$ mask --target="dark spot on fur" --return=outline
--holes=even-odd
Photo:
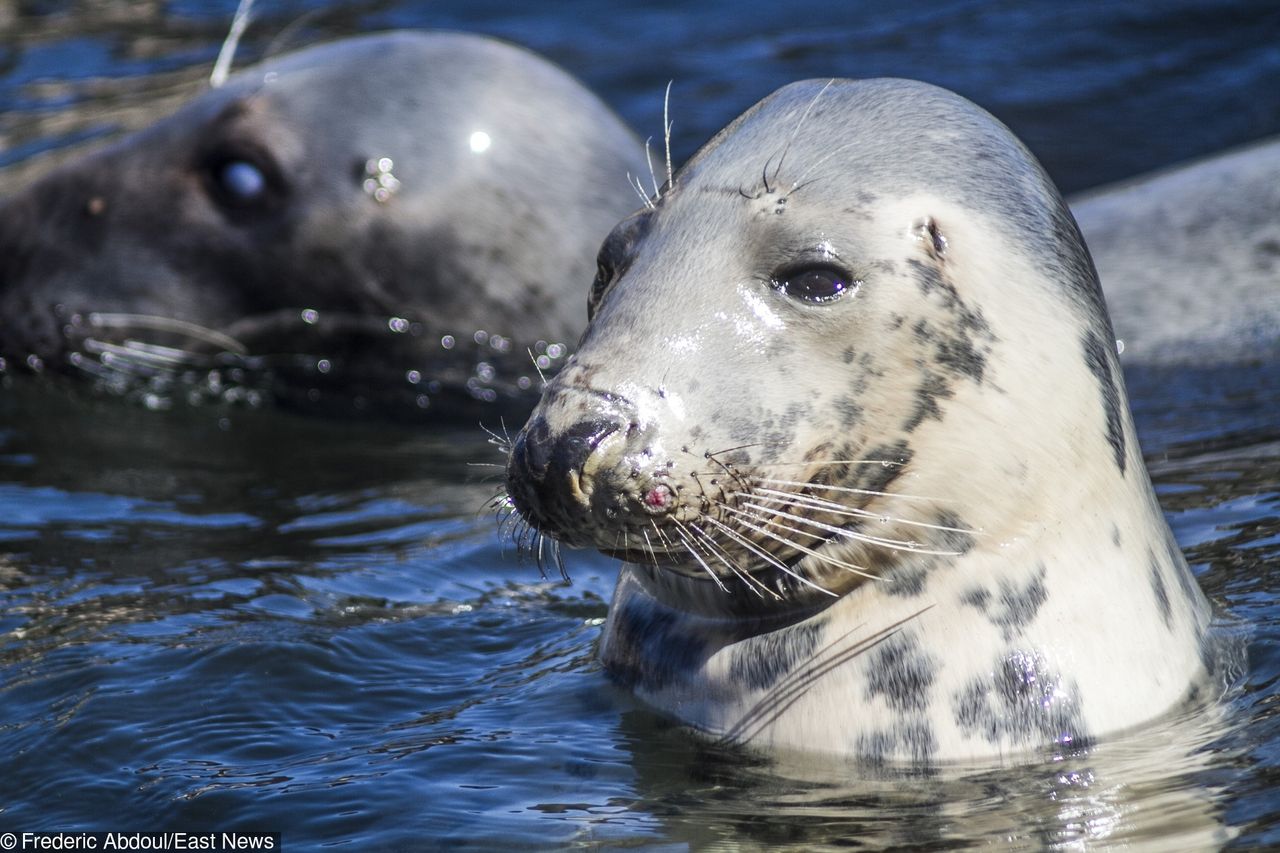
[[[1106,437],[1113,450],[1116,463],[1122,475],[1125,471],[1125,441],[1122,424],[1120,392],[1114,379],[1111,363],[1111,348],[1091,329],[1084,336],[1082,340],[1086,364],[1097,380],[1101,394],[1106,424]]]
[[[1077,685],[1052,671],[1039,653],[1026,651],[1012,651],[996,660],[991,674],[975,677],[953,697],[953,711],[957,725],[965,732],[994,744],[1033,746],[1056,744],[1078,748],[1087,745],[1087,736],[1079,703]]]
[[[953,551],[958,555],[966,554],[972,549],[975,543],[975,539],[964,520],[954,513],[947,511],[940,511],[936,517],[935,524],[940,528],[948,528],[934,531],[933,536],[939,550]]]
[[[917,638],[912,634],[898,633],[881,642],[872,654],[868,666],[867,699],[882,697],[894,711],[923,713],[929,704],[929,691],[933,683],[937,667],[934,661],[921,650]]]
[[[1047,590],[1044,582],[1047,574],[1047,567],[1040,562],[1037,573],[1026,585],[1021,588],[1006,579],[1001,579],[995,604],[986,612],[993,625],[999,627],[1005,640],[1010,640],[1023,629],[1033,622],[1040,608],[1047,599]]]
[[[847,365],[853,363],[856,353],[855,349],[851,346],[844,348],[841,354],[842,362]]]
[[[1173,626],[1171,605],[1160,564],[1153,554],[1149,554],[1150,566],[1150,581],[1154,597],[1162,619],[1167,628],[1172,630]]]
[[[1114,546],[1118,548],[1120,547],[1122,542],[1120,530],[1117,526],[1113,525],[1111,532],[1111,540]]]
[[[941,340],[937,346],[936,357],[938,362],[955,372],[973,379],[981,384],[985,371],[986,356],[979,351],[968,336],[958,336],[953,338]]]
[[[974,587],[962,594],[960,599],[961,603],[975,608],[981,612],[985,612],[991,599],[991,594],[987,589],[980,587]]]
[[[912,432],[927,418],[942,420],[942,415],[938,400],[953,397],[953,392],[949,382],[943,377],[926,370],[923,374],[922,382],[916,391],[915,408],[904,424],[903,429],[907,432]]]
[[[917,638],[913,634],[899,633],[890,637],[878,646],[869,662],[866,698],[871,701],[880,696],[892,710],[900,716],[900,720],[887,728],[859,735],[854,749],[862,759],[874,764],[884,764],[892,757],[904,758],[916,765],[931,765],[938,748],[933,728],[927,717],[930,705],[930,693],[937,671],[937,665],[920,647]]]
[[[896,567],[885,576],[881,588],[887,594],[898,597],[911,597],[919,595],[923,592],[929,571],[933,561],[922,559]]]
[[[931,725],[925,718],[914,718],[889,728],[859,735],[855,747],[855,752],[863,761],[875,766],[883,766],[889,763],[890,757],[904,757],[913,765],[926,767],[932,765],[937,752],[937,742]]]
[[[740,682],[755,690],[768,690],[800,664],[811,658],[823,631],[824,623],[818,620],[810,620],[746,639],[735,649],[730,666],[730,677],[736,682]]]
[[[914,453],[905,441],[900,441],[890,445],[879,445],[869,449],[863,454],[863,458],[877,461],[884,464],[863,464],[854,466],[853,476],[847,479],[842,475],[840,483],[854,488],[877,492],[883,492],[908,468]],[[816,483],[827,472],[822,472],[815,479]],[[820,480],[825,483],[834,483],[833,479]],[[841,466],[831,466],[834,470]],[[850,458],[847,454],[841,458]]]
[[[838,397],[834,400],[833,405],[842,426],[847,427],[855,425],[861,421],[863,410],[854,396],[845,395]]]

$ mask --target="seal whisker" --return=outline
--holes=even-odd
[[[646,139],[644,147],[646,160],[649,170],[654,198],[660,197],[660,187],[657,181],[656,173],[653,166],[650,143],[653,141],[651,136]]]
[[[754,494],[766,496],[796,507],[819,509],[831,514],[841,516],[877,520],[947,532],[979,535],[980,531],[959,527],[888,515],[850,506],[810,495],[759,487],[753,490]],[[733,497],[750,497],[750,493],[732,493]]]
[[[794,143],[804,125],[807,118],[818,102],[836,80],[832,77],[815,95],[806,107],[792,132],[779,157],[774,173],[774,178],[776,182],[783,166],[784,161],[791,147]],[[796,184],[792,185],[792,191],[796,190]]]
[[[880,576],[870,573],[865,567],[843,561],[775,533],[767,528],[772,527],[804,537],[817,538],[815,534],[794,528],[777,521],[775,516],[749,512],[725,505],[724,509],[736,516],[743,525],[818,560],[825,564],[843,568],[854,574],[873,580],[880,580]],[[748,519],[764,523],[762,527],[751,523]]]
[[[669,80],[664,96],[664,106],[663,111],[665,152],[667,172],[667,187],[668,191],[674,188],[674,170],[671,152],[671,138],[673,126],[669,117],[669,100],[673,81]]]
[[[225,333],[187,321],[163,316],[127,313],[95,312],[88,315],[88,325],[93,328],[104,329],[147,329],[180,335],[207,343],[231,353],[239,355],[248,355],[248,348],[235,338]]]
[[[778,485],[811,488],[819,488],[826,491],[874,496],[887,497],[909,501],[916,501],[945,504],[957,502],[950,499],[873,490],[852,487],[822,484],[818,484],[811,482],[759,477],[758,482]]]
[[[684,544],[687,552],[692,556],[722,591],[727,593],[728,589],[715,571],[705,562],[692,541],[690,535],[684,530],[682,525],[677,522],[676,527],[676,532]]]
[[[745,503],[742,508],[759,510],[762,514],[770,514],[783,517],[830,533],[834,535],[860,542],[881,546],[891,550],[906,551],[919,554],[945,556],[956,556],[960,552],[953,550],[933,550],[922,547],[922,543],[911,540],[899,540],[876,536],[827,524],[818,520],[755,504]]]
[[[793,671],[764,695],[722,737],[723,742],[742,743],[748,742],[783,715],[807,690],[833,670],[846,664],[855,657],[870,650],[899,632],[907,623],[933,608],[931,604],[855,642],[845,650],[837,647],[865,626],[862,622],[838,637],[810,659],[805,667]],[[755,731],[749,732],[754,725]]]
[[[759,596],[763,598],[766,591],[777,599],[780,598],[748,572],[744,571],[735,563],[730,561],[732,557],[723,546],[712,536],[694,523],[677,522],[678,526],[693,533],[696,540],[702,543],[705,548]]]
[[[656,208],[650,196],[644,191],[640,178],[628,172],[627,177],[628,182],[641,200],[644,207],[650,210],[655,210]]]
[[[715,518],[708,516],[705,520],[746,549],[762,559],[771,566],[798,580],[803,580],[788,566],[776,557],[737,531]],[[774,591],[768,590],[780,602],[784,598]]]

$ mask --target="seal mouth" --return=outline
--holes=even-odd
[[[5,365],[30,373],[44,373],[89,380],[95,391],[145,400],[150,407],[218,402],[257,405],[273,402],[300,409],[375,411],[392,416],[465,417],[505,406],[527,408],[540,382],[533,365],[545,374],[556,372],[568,351],[563,344],[538,340],[528,346],[510,337],[478,330],[449,332],[417,319],[304,309],[284,309],[244,317],[220,328],[166,316],[117,312],[75,312],[53,305],[50,312],[57,339],[22,353],[22,344],[6,346]]]

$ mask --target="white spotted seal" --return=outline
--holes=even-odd
[[[593,546],[625,560],[599,651],[608,673],[651,705],[714,737],[763,747],[829,751],[879,761],[915,763],[1008,758],[1045,748],[1070,749],[1159,715],[1194,694],[1207,667],[1209,608],[1163,518],[1138,449],[1101,289],[1076,225],[1048,176],[1010,132],[978,107],[942,89],[901,79],[790,84],[747,111],[701,149],[653,204],[615,227],[600,251],[586,335],[513,443],[507,466],[508,502],[533,531],[572,546]]]
[[[100,370],[131,357],[140,369],[161,366],[174,349],[228,351],[243,355],[305,352],[328,357],[331,383],[352,349],[372,347],[371,363],[391,348],[388,318],[398,318],[424,342],[405,365],[418,369],[417,394],[453,369],[438,343],[447,333],[459,340],[452,357],[481,329],[490,361],[508,351],[523,372],[533,373],[527,347],[577,337],[586,319],[574,282],[590,277],[600,240],[636,203],[627,176],[647,169],[644,146],[609,108],[568,74],[527,50],[487,38],[457,33],[400,31],[349,39],[295,52],[245,70],[145,131],[56,170],[0,205],[0,355],[12,368]],[[114,362],[88,364],[104,346]],[[143,344],[127,352],[110,346],[126,339]],[[492,334],[511,346],[487,347]]]

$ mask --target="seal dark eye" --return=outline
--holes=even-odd
[[[855,291],[860,283],[843,270],[829,265],[808,265],[782,271],[774,277],[773,285],[776,289],[790,297],[814,304],[824,304],[836,301],[846,294]]]

